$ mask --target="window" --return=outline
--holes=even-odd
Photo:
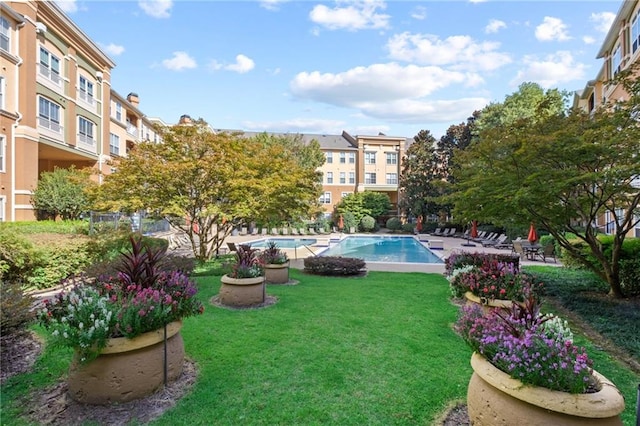
[[[346,153],[344,152],[340,152],[340,162],[341,164],[345,164],[346,162]]]
[[[5,96],[4,98],[5,90],[5,78],[1,76],[0,77],[0,109],[5,109]]]
[[[39,97],[39,101],[38,122],[39,126],[49,129],[57,133],[62,133],[62,128],[60,118],[60,106],[43,97]]]
[[[636,52],[640,47],[640,10],[638,10],[633,18],[632,17],[630,34],[631,40],[630,39],[631,52],[632,54]]]
[[[611,64],[611,77],[615,76],[621,71],[622,59],[621,47],[619,44],[614,50],[612,55]]]
[[[365,152],[365,164],[376,164],[375,155],[377,153],[373,152]]]
[[[355,172],[349,172],[349,183],[351,184],[355,184]]]
[[[52,81],[58,85],[62,84],[61,83],[60,70],[60,59],[43,48],[41,46],[40,51],[40,74]]]
[[[351,164],[355,164],[355,154],[354,152],[350,152],[349,155],[349,163]]]
[[[6,172],[6,159],[5,161],[6,153],[6,138],[4,135],[0,135],[0,172]]]
[[[94,104],[93,87],[94,87],[93,83],[89,81],[84,77],[80,75],[79,80],[79,89],[78,87],[79,94],[79,98],[91,104]]]
[[[333,163],[333,159],[332,152],[327,152],[325,153],[326,163],[330,164]]]
[[[352,194],[352,192],[341,192],[341,198],[345,198],[347,196]]]
[[[8,20],[4,17],[0,17],[0,49],[5,51],[10,52],[10,25]]]
[[[365,172],[365,184],[376,184],[376,173],[371,173],[367,172],[366,174]]]
[[[119,152],[120,140],[119,136],[112,133],[110,133],[110,153],[114,155],[119,155]]]
[[[396,185],[398,184],[398,180],[397,173],[387,173],[386,176],[386,184],[391,185]]]
[[[122,121],[122,104],[118,102],[116,102],[116,110],[115,117],[117,121]]]
[[[2,196],[0,196],[0,222],[5,222],[6,220],[5,212],[6,208],[6,197]]]
[[[78,137],[79,141],[89,145],[93,145],[94,141],[93,137],[94,131],[94,123],[88,120],[83,117],[79,117],[78,124]]]
[[[386,153],[386,164],[389,165],[396,165],[397,163],[397,153],[393,152],[390,152]]]
[[[331,204],[331,192],[325,192],[320,198],[319,200],[321,204]]]
[[[345,184],[346,182],[346,173],[344,172],[340,172],[340,184]]]
[[[333,184],[333,172],[327,172],[326,176],[327,180],[327,184]]]

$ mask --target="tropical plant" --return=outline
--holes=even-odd
[[[268,241],[266,248],[261,251],[258,256],[261,263],[266,264],[285,264],[289,260],[287,254],[280,249],[277,244],[273,241]]]
[[[231,271],[228,275],[232,278],[255,278],[263,275],[263,271],[258,254],[259,249],[253,248],[247,244],[242,244],[237,247],[235,254],[235,261],[232,265]]]
[[[81,362],[87,362],[95,358],[105,346],[109,338],[118,337],[133,338],[143,333],[157,329],[171,322],[203,312],[203,306],[196,298],[197,287],[183,272],[160,270],[158,267],[165,253],[164,249],[155,250],[143,245],[140,239],[131,237],[131,252],[122,254],[121,258],[115,260],[118,264],[118,276],[103,276],[96,279],[85,277],[77,277],[73,279],[74,284],[70,290],[60,292],[51,300],[45,300],[43,306],[38,312],[38,318],[43,325],[52,331],[52,335],[59,343],[77,349]]]

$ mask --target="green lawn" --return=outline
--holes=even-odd
[[[199,372],[196,384],[190,393],[154,424],[225,425],[291,424],[382,425],[430,424],[453,400],[464,400],[468,381],[472,371],[469,365],[470,350],[451,329],[459,308],[449,302],[448,284],[442,276],[429,274],[372,272],[362,278],[332,278],[311,276],[292,269],[291,277],[301,282],[295,286],[268,286],[268,293],[279,299],[277,304],[264,309],[235,311],[214,307],[207,302],[218,292],[220,281],[218,276],[199,276],[200,298],[208,303],[202,316],[186,319],[182,332],[188,356],[196,362]],[[43,387],[60,379],[70,359],[70,351],[48,347],[33,372],[13,378],[2,389],[2,415],[4,424],[16,424],[19,407],[15,402],[31,388]],[[634,425],[636,388],[640,378],[618,364],[604,353],[597,353],[595,368],[616,383],[626,397],[625,425]]]

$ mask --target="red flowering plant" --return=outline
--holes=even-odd
[[[481,266],[467,266],[455,271],[449,278],[452,292],[455,297],[462,297],[467,291],[484,300],[502,299],[522,302],[529,292],[534,296],[540,296],[543,291],[543,284],[531,275],[520,271],[515,263],[503,262],[493,259],[485,259]]]
[[[45,301],[38,313],[40,321],[46,328],[50,329],[55,340],[78,351],[81,361],[86,362],[96,357],[105,346],[109,338],[118,337],[132,338],[146,332],[156,330],[171,322],[202,313],[204,308],[196,296],[197,288],[187,275],[180,271],[161,269],[160,263],[165,253],[162,249],[155,250],[143,245],[140,239],[131,238],[132,252],[122,254],[117,267],[118,272],[116,276],[100,277],[94,280],[83,278],[68,291],[64,291],[56,295],[52,301]]]

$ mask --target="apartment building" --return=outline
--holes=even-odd
[[[94,168],[96,181],[115,170],[114,161],[126,155],[136,142],[144,140],[159,141],[159,137],[153,130],[153,122],[163,123],[159,120],[148,119],[139,109],[139,98],[134,92],[124,98],[111,88],[110,77],[115,64],[53,1],[23,1],[0,1],[0,136],[0,221],[34,220],[37,216],[31,204],[31,195],[42,172],[52,171],[57,167]]]
[[[306,144],[313,140],[317,141],[325,157],[325,163],[319,170],[322,174],[323,193],[320,198],[320,202],[326,215],[332,214],[334,208],[346,195],[358,192],[371,191],[384,193],[388,195],[392,204],[393,214],[399,214],[398,207],[400,194],[398,182],[406,146],[408,140],[404,137],[392,137],[381,134],[375,136],[359,135],[353,136],[344,130],[341,135],[313,134],[303,134],[299,135]],[[259,134],[255,132],[243,132],[245,137],[251,137]],[[216,131],[236,132],[238,131],[218,129]]]
[[[626,0],[622,3],[597,55],[597,59],[603,59],[603,64],[595,78],[586,83],[584,90],[575,93],[573,106],[591,112],[605,103],[623,100],[629,96],[621,85],[605,84],[620,72],[627,69],[640,61],[640,0]],[[600,231],[610,234],[615,231],[613,218],[611,212],[607,212],[600,217],[595,225]],[[640,237],[640,226],[637,226],[628,236]],[[638,177],[636,186],[640,187],[640,177]]]

